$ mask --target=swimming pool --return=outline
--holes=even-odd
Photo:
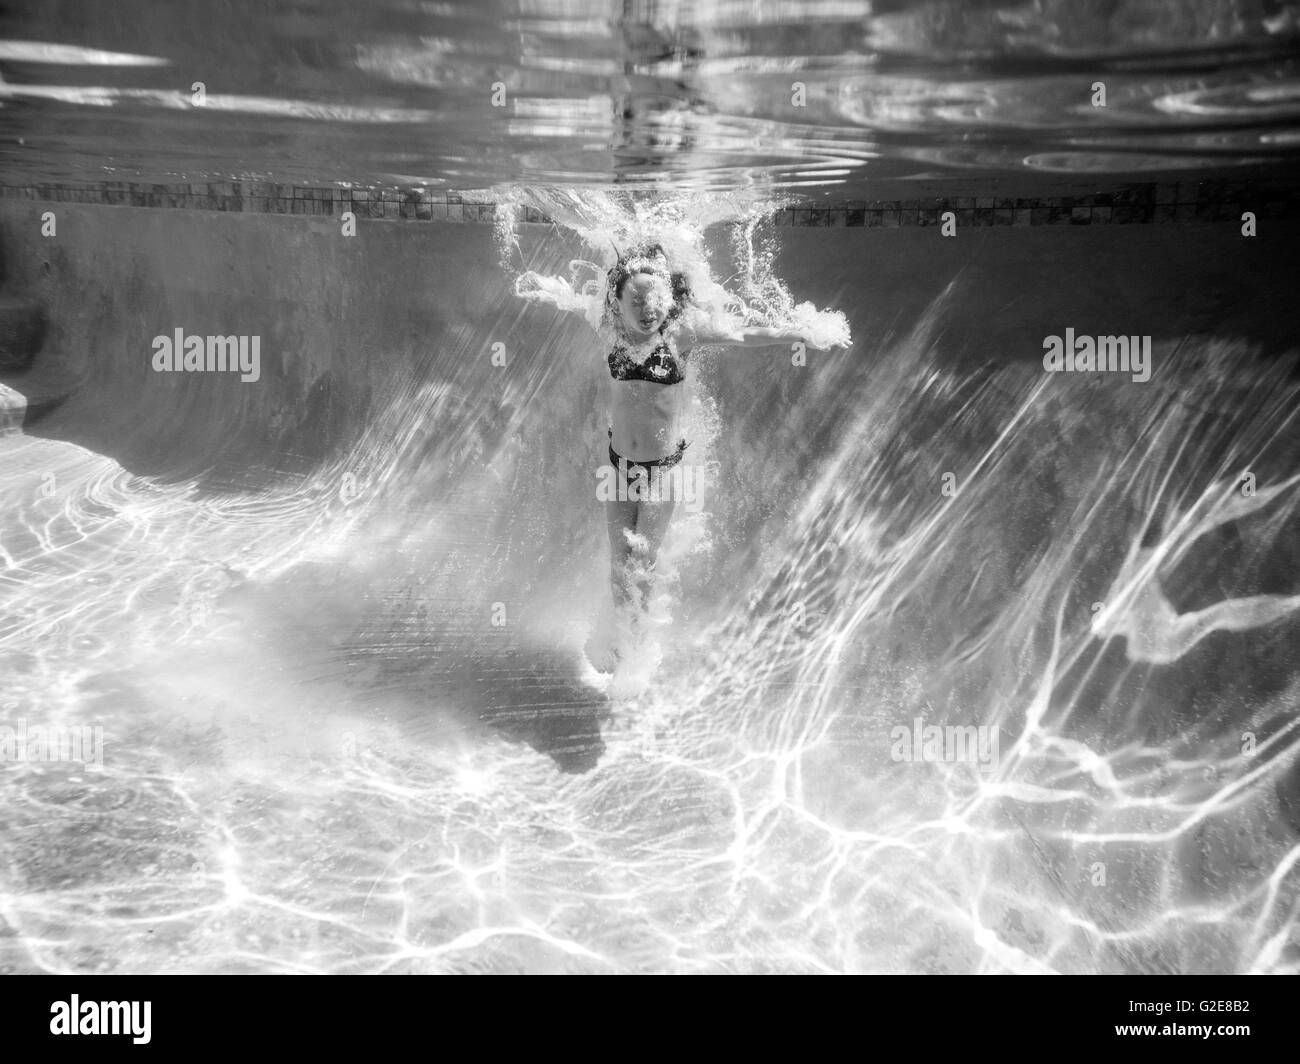
[[[1157,20],[1139,3],[1087,17],[1060,7],[801,5],[521,5],[310,5],[236,21],[200,5],[136,4],[53,23],[35,6],[5,15],[4,102],[3,292],[12,340],[0,458],[3,881],[0,885],[0,968],[9,972],[1296,972],[1300,785],[1295,648],[1300,600],[1294,284],[1300,223],[1289,174],[1295,146],[1294,30],[1284,9],[1189,3]],[[803,301],[844,313],[854,341],[847,351],[703,351],[688,413],[702,494],[677,516],[637,696],[615,698],[582,656],[608,590],[597,464],[604,447],[602,355],[582,321],[515,293],[526,272],[580,286],[613,261],[599,234],[693,231],[711,275],[774,321]],[[231,339],[232,370],[155,360],[193,337]],[[1074,352],[1124,350],[1124,370],[1044,363],[1053,336]],[[1089,103],[1096,80],[1108,82],[1109,109]]]

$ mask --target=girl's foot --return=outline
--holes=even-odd
[[[595,627],[584,648],[588,660],[598,672],[610,674],[617,668],[620,658],[617,645],[614,638],[613,625],[606,624]]]

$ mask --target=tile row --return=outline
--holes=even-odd
[[[1300,187],[1219,181],[1135,184],[1093,194],[1028,198],[960,196],[894,200],[852,200],[835,203],[788,206],[774,213],[776,226],[888,228],[939,225],[949,211],[958,226],[1135,224],[1217,222],[1240,219],[1243,212],[1300,218]],[[0,185],[0,197],[30,200],[232,212],[338,216],[351,210],[358,218],[492,223],[495,207],[490,190],[369,189],[298,186],[253,180],[176,184],[132,183]],[[536,208],[526,207],[521,221],[550,224],[550,219]]]

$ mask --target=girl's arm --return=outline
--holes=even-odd
[[[749,348],[757,348],[791,344],[801,342],[810,346],[803,335],[796,331],[789,329],[761,327],[743,327],[731,332],[717,332],[699,333],[695,341],[700,344]]]

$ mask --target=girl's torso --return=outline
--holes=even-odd
[[[611,393],[612,445],[616,453],[631,460],[650,461],[667,456],[677,449],[685,405],[685,380],[689,347],[679,352],[677,330],[670,322],[645,341],[638,343],[623,335],[616,336],[607,357]]]

